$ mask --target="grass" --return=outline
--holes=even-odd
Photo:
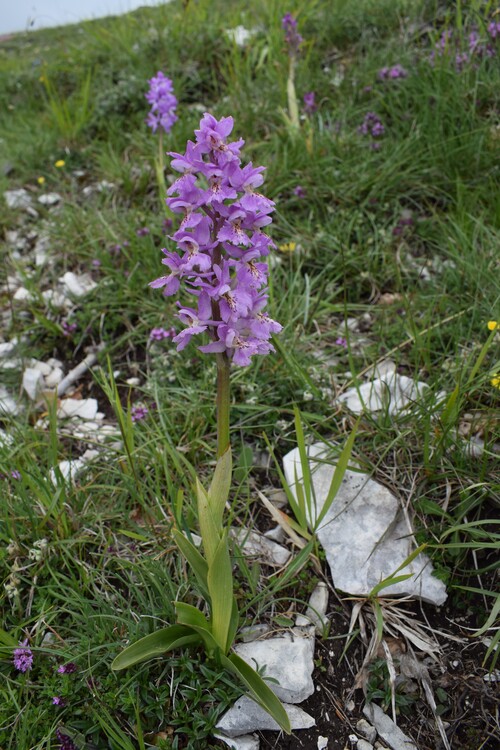
[[[283,2],[176,1],[165,6],[74,26],[17,35],[0,44],[0,191],[27,188],[38,216],[5,207],[0,218],[2,285],[15,274],[33,297],[20,303],[4,288],[0,295],[4,340],[18,339],[19,364],[0,370],[0,379],[13,395],[20,392],[22,370],[30,358],[58,358],[68,369],[83,359],[88,347],[100,347],[99,366],[83,380],[78,393],[98,399],[100,410],[122,430],[104,444],[62,433],[51,404],[37,409],[24,398],[25,410],[15,418],[1,417],[8,438],[0,441],[2,619],[7,641],[0,648],[0,745],[21,750],[57,746],[56,730],[64,731],[76,744],[115,748],[208,748],[215,720],[239,693],[237,684],[181,653],[117,677],[108,667],[123,645],[174,619],[173,600],[189,596],[191,581],[174,547],[170,529],[182,495],[186,527],[197,528],[192,482],[195,471],[208,475],[215,453],[214,364],[192,347],[178,354],[169,342],[147,342],[152,327],[173,324],[174,303],[146,286],[160,271],[161,248],[166,242],[154,167],[158,142],[145,126],[147,80],[160,69],[172,78],[179,101],[179,120],[165,142],[165,150],[182,151],[204,111],[235,117],[235,135],[245,137],[245,159],[267,166],[265,193],[277,203],[272,233],[278,247],[271,260],[270,314],[285,325],[274,354],[232,374],[232,444],[241,459],[233,488],[232,518],[251,525],[257,512],[254,488],[279,487],[279,478],[268,457],[268,443],[278,458],[295,446],[294,405],[298,405],[310,434],[328,438],[347,435],[354,421],[331,400],[368,367],[390,353],[400,371],[456,396],[445,413],[426,402],[397,417],[363,418],[354,446],[357,458],[404,496],[411,487],[420,543],[425,543],[459,607],[483,590],[485,607],[475,623],[480,628],[494,609],[493,584],[499,486],[494,447],[498,429],[498,391],[490,382],[498,370],[498,333],[489,334],[487,321],[500,319],[498,272],[499,215],[498,38],[496,58],[476,57],[458,71],[454,61],[474,27],[486,39],[492,4],[456,5],[444,2],[298,2],[294,8],[305,43],[295,74],[299,105],[305,92],[316,91],[317,113],[302,117],[299,133],[285,127],[287,60],[280,20],[290,8]],[[309,577],[296,568],[275,575],[269,588],[261,586],[259,565],[241,560],[237,567],[239,607],[249,621],[283,616],[290,601],[307,599]],[[66,271],[89,273],[97,287],[63,311],[42,297]],[[89,445],[100,450],[91,467],[72,484],[52,472],[60,461],[78,458]],[[27,638],[35,656],[34,669],[24,675],[13,670],[9,637],[17,643]],[[376,150],[357,130],[369,110],[377,113],[386,129]],[[241,24],[256,31],[250,44],[240,48],[223,31]],[[475,434],[474,423],[485,441],[482,456],[470,456],[459,433]],[[379,81],[378,69],[400,63],[409,71],[403,80]],[[48,263],[36,266],[30,251],[43,234],[47,237]],[[350,318],[360,319],[362,332],[347,332],[348,349],[336,343]],[[56,210],[37,204],[39,194],[55,191],[63,198]],[[446,29],[454,33],[446,54],[428,59]],[[149,406],[147,419],[132,424],[129,414],[137,403]],[[75,673],[60,675],[56,668],[67,661],[78,665]],[[63,323],[77,325],[71,336],[64,335]],[[53,706],[52,697],[60,696],[67,705]],[[47,417],[47,430],[36,421]]]

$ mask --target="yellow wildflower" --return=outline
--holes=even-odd
[[[290,242],[288,243],[284,243],[280,245],[279,245],[278,249],[282,252],[289,253],[291,253],[295,251],[297,246],[295,242]]]
[[[500,389],[500,375],[498,374],[496,374],[491,380],[490,382],[493,387]]]
[[[488,330],[492,331],[496,330],[499,326],[499,324],[497,321],[493,321],[493,320],[487,323]]]
[[[45,177],[41,176],[40,175],[37,179],[38,184],[42,186],[45,182]]]
[[[41,75],[39,78],[39,82],[44,83],[45,83],[46,79],[44,75]]]
[[[61,159],[57,161],[56,161],[54,166],[57,168],[61,168],[65,166],[65,161]]]

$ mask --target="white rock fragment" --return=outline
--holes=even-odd
[[[320,735],[319,737],[318,735],[317,746],[317,750],[326,750],[328,746],[328,738],[324,737]]]
[[[56,366],[45,379],[45,383],[48,388],[55,388],[60,383],[64,376],[64,373],[62,369]]]
[[[43,205],[48,207],[56,205],[58,203],[62,200],[61,196],[57,192],[47,193],[43,194],[38,197],[38,202]]]
[[[30,207],[32,202],[30,194],[23,188],[15,190],[9,190],[4,192],[4,198],[7,204],[8,208],[13,209],[26,209]]]
[[[242,735],[235,738],[230,738],[220,733],[214,735],[215,738],[220,740],[226,744],[232,750],[259,750],[260,744],[258,736],[254,734]]]
[[[400,509],[399,501],[388,489],[364,474],[347,470],[337,494],[317,532],[318,538],[326,553],[335,587],[350,594],[364,596],[368,595],[375,585],[392,574],[402,564],[415,548],[409,528]],[[416,596],[439,606],[446,600],[446,589],[443,582],[432,576],[432,564],[426,554],[420,554],[399,573],[411,573],[411,578],[385,588],[384,595],[407,595]],[[316,504],[313,519],[319,514],[327,497],[335,467],[327,463],[328,447],[324,444],[314,444],[308,448]],[[297,447],[283,458],[284,473],[293,492],[296,474],[300,482],[302,477],[299,451]]]
[[[237,46],[243,46],[255,35],[256,31],[255,29],[250,30],[241,25],[234,27],[235,28],[224,30],[227,37],[234,41]]]
[[[270,632],[270,626],[265,623],[256,623],[255,625],[247,626],[240,629],[239,634],[243,643],[247,643],[252,642],[261,638]]]
[[[248,556],[254,556],[266,564],[280,567],[286,564],[291,555],[290,551],[284,547],[256,532],[238,528],[232,528],[230,531],[231,538],[235,538],[243,553]]]
[[[357,740],[356,749],[357,750],[373,750],[373,745],[365,739],[361,738]]]
[[[94,289],[97,285],[88,274],[78,275],[72,272],[66,272],[59,280],[63,285],[65,293],[71,294],[75,297],[82,297]]]
[[[74,481],[86,465],[86,461],[82,459],[76,459],[72,460],[63,460],[58,464],[58,468],[61,473],[63,480],[67,482],[70,481]],[[51,469],[49,473],[50,478],[53,484],[57,485],[57,475],[54,469]]]
[[[307,609],[304,615],[299,614],[296,619],[296,627],[305,627],[310,625],[314,625],[316,634],[321,635],[323,634],[328,623],[328,619],[326,613],[328,606],[329,594],[327,585],[324,582],[320,581],[315,588],[312,593],[309,600]]]
[[[14,437],[6,432],[1,427],[0,430],[0,446],[1,446],[5,447],[13,444],[14,442]],[[1,411],[1,407],[0,405],[0,409]]]
[[[377,732],[373,726],[368,722],[364,719],[360,719],[356,725],[356,729],[358,733],[362,735],[369,743],[374,744],[377,738]]]
[[[0,358],[8,357],[13,354],[17,345],[17,341],[11,341],[5,342],[0,343]]]
[[[67,398],[61,400],[57,415],[60,418],[80,417],[81,419],[93,421],[94,420],[98,411],[98,405],[97,400],[92,398],[86,399],[79,399]]]
[[[338,397],[337,401],[346,405],[350,411],[360,415],[363,411],[374,412],[385,411],[389,414],[394,414],[406,408],[420,399],[423,394],[428,388],[426,384],[405,376],[399,375],[395,372],[389,372],[383,376],[361,385],[357,388],[353,387]]]
[[[368,720],[374,727],[384,742],[388,744],[393,750],[419,750],[413,741],[403,733],[390,717],[386,715],[378,705],[372,703],[364,705],[363,713]]]
[[[22,382],[23,388],[31,400],[36,401],[44,385],[44,379],[41,371],[32,367],[30,367],[25,369]]]
[[[52,371],[52,367],[48,363],[32,358],[30,361],[30,367],[38,371],[45,377],[49,375]]]
[[[53,289],[49,289],[42,292],[42,299],[49,304],[54,308],[59,309],[69,309],[73,307],[73,303],[62,292]]]
[[[27,289],[23,286],[19,286],[13,296],[13,299],[20,302],[31,301],[35,299],[34,295]]]
[[[271,688],[281,700],[290,703],[300,703],[314,693],[314,685],[312,680],[314,649],[314,639],[305,637],[294,637],[288,635],[263,640],[237,644],[234,651],[251,666],[255,668],[263,669],[264,678],[272,678],[274,682],[268,682]]]
[[[245,735],[258,730],[280,731],[280,727],[270,715],[247,696],[242,696],[222,717],[215,727],[231,738]],[[315,727],[315,719],[297,706],[285,703],[284,707],[288,716],[293,730]]]
[[[20,406],[16,402],[12,397],[4,386],[0,385],[0,415],[12,415],[14,416],[19,414],[21,410]]]

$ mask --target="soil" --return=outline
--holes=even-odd
[[[480,640],[471,637],[471,633],[477,626],[477,616],[472,610],[457,618],[456,605],[451,602],[438,609],[430,605],[406,605],[408,609],[415,610],[419,620],[427,619],[442,649],[442,653],[435,667],[429,667],[432,687],[451,747],[455,750],[497,750],[500,746],[500,727],[498,721],[498,710],[500,694],[500,673],[490,672],[482,664],[487,648]],[[331,603],[337,611],[332,618],[332,626],[328,639],[317,639],[313,679],[316,689],[314,694],[301,704],[302,708],[316,719],[316,726],[309,730],[299,730],[289,737],[272,732],[259,733],[262,750],[317,750],[319,737],[328,739],[327,750],[341,750],[355,748],[348,736],[363,737],[356,729],[356,724],[363,716],[362,710],[366,700],[362,689],[354,690],[355,676],[363,661],[365,648],[358,637],[342,659],[346,639],[337,637],[347,632],[348,622],[344,614],[338,614],[338,602],[332,597]],[[413,683],[417,690],[409,693],[411,703],[397,714],[397,725],[415,744],[418,750],[441,750],[444,746],[422,687]],[[391,716],[391,707],[383,706],[384,710]]]

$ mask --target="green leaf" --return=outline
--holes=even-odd
[[[326,499],[322,509],[315,522],[314,530],[316,530],[328,512],[338,492],[342,482],[350,460],[356,435],[360,420],[358,420],[355,425],[344,446],[337,462]]]
[[[314,490],[312,482],[309,458],[302,425],[299,408],[294,404],[294,418],[297,444],[299,451],[302,474],[302,487],[299,482],[297,475],[296,466],[294,467],[295,475],[295,489],[298,498],[301,516],[297,519],[301,525],[307,528],[308,523],[314,523],[312,502],[314,498]],[[306,514],[306,505],[307,507],[307,517]]]
[[[220,536],[221,524],[217,525],[214,518],[208,495],[197,478],[196,486],[198,505],[198,517],[205,555],[209,567],[211,565],[219,544]]]
[[[203,595],[207,600],[209,597],[207,580],[208,570],[208,566],[206,561],[195,546],[186,538],[182,532],[177,529],[173,529],[172,533],[176,544],[191,567],[195,575]]]
[[[231,449],[229,446],[222,456],[218,459],[212,481],[208,493],[208,498],[215,524],[218,527],[222,525],[224,509],[229,496],[232,474],[232,462]]]
[[[473,634],[476,637],[482,635],[490,628],[494,625],[497,619],[500,612],[500,595],[499,594],[493,606],[489,616],[487,620],[482,627]]]
[[[225,531],[220,541],[212,563],[209,567],[207,579],[211,602],[212,634],[222,651],[226,654],[232,644],[227,642],[230,628],[233,604],[233,584],[232,567],[227,538],[227,531]]]
[[[250,695],[256,703],[262,707],[278,724],[287,734],[291,734],[291,729],[289,719],[283,705],[279,699],[258,673],[236,654],[232,652],[229,656],[221,655],[221,663],[230,671],[237,676],[247,689]]]
[[[115,671],[127,668],[144,661],[150,660],[178,647],[186,645],[192,645],[200,643],[200,637],[189,628],[179,625],[173,625],[162,629],[145,637],[128,647],[112,661],[111,669]]]
[[[13,638],[10,634],[1,628],[0,629],[0,644],[9,647],[17,648],[18,644],[17,640]]]
[[[193,606],[183,602],[175,602],[175,607],[179,624],[188,627],[198,633],[202,640],[208,653],[217,650],[218,644],[212,634],[212,627],[209,621],[201,611]]]
[[[239,612],[237,602],[235,597],[233,596],[231,615],[227,638],[227,643],[226,654],[233,644],[235,640],[238,629],[239,623]]]

